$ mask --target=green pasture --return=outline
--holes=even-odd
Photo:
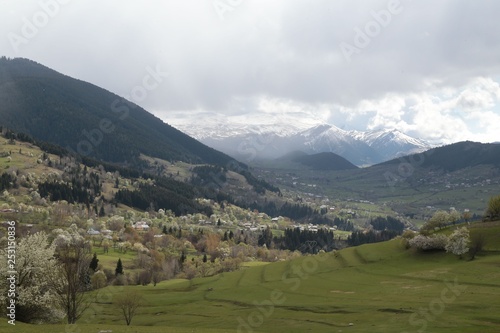
[[[79,321],[77,325],[68,328],[64,325],[21,325],[13,327],[3,321],[0,326],[2,332],[96,332],[108,330],[114,332],[358,332],[464,332],[500,332],[500,256],[498,252],[483,252],[472,261],[459,259],[453,255],[442,252],[422,253],[405,249],[400,240],[349,248],[335,252],[263,265],[249,263],[237,271],[207,278],[165,281],[155,286],[114,286],[101,289],[97,300]],[[141,291],[144,301],[130,327],[126,327],[120,313],[113,305],[113,295],[131,290]],[[470,232],[485,232],[488,236],[486,249],[498,249],[500,236],[498,224],[489,226],[479,226]]]

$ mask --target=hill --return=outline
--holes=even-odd
[[[315,170],[340,170],[357,169],[357,167],[353,164],[344,158],[334,153],[329,152],[320,153],[309,155],[299,156],[292,158],[292,161],[305,165]]]
[[[407,216],[409,222],[417,226],[430,217],[437,208],[447,210],[453,207],[462,212],[466,211],[478,219],[484,212],[485,204],[491,195],[498,194],[498,187],[500,183],[500,145],[469,142],[462,142],[433,149],[426,152],[398,158],[387,162],[364,168],[345,170],[309,170],[281,164],[261,164],[260,169],[255,169],[265,179],[277,186],[291,198],[309,198],[303,200],[312,205],[318,207],[326,204],[334,208],[327,213],[330,218],[355,212],[354,222],[363,225],[368,220],[378,214],[400,216]]]
[[[404,158],[412,162],[413,166],[422,168],[439,169],[450,172],[482,165],[488,165],[500,167],[500,144],[487,144],[469,141],[465,141],[431,149],[425,152],[408,156]],[[382,165],[391,165],[401,163],[401,159],[394,159],[381,164]]]
[[[0,98],[2,102],[0,109],[0,124],[17,132],[26,133],[37,139],[56,144],[83,155],[106,161],[138,165],[142,163],[139,158],[140,154],[161,158],[170,161],[182,161],[192,163],[209,163],[227,167],[236,161],[224,154],[206,146],[167,124],[140,107],[110,92],[91,84],[66,76],[35,62],[25,59],[8,59],[4,57],[0,59]]]

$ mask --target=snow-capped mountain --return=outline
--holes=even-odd
[[[362,132],[358,131],[347,131],[326,123],[301,115],[295,115],[295,117],[263,113],[254,115],[250,118],[246,115],[238,116],[228,116],[209,113],[198,115],[196,122],[182,118],[169,118],[167,122],[209,146],[226,153],[244,162],[248,163],[256,159],[274,159],[293,151],[299,150],[310,154],[325,152],[333,152],[345,158],[356,165],[361,166],[371,165],[404,155],[420,152],[433,147],[424,141],[409,136],[397,130],[382,130]]]
[[[379,130],[363,132],[355,131],[351,131],[350,134],[355,138],[366,143],[373,148],[379,153],[383,160],[388,160],[393,158],[416,153],[420,153],[433,147],[431,144],[419,139],[411,137],[397,130],[393,129],[394,130]]]

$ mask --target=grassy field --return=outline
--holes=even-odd
[[[1,332],[114,332],[381,332],[500,332],[500,253],[493,251],[483,253],[473,261],[461,260],[445,252],[420,253],[405,249],[399,240],[344,249],[338,252],[299,258],[295,260],[264,265],[253,264],[245,266],[238,271],[207,278],[165,281],[155,286],[107,287],[101,291],[98,299],[75,326],[55,325],[8,325],[4,319],[0,325]],[[131,327],[126,327],[120,313],[112,304],[113,295],[131,290],[140,291],[144,298],[144,304],[133,319]],[[487,248],[499,251],[499,223],[472,231],[489,233]]]

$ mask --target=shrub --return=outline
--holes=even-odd
[[[500,219],[500,194],[499,196],[491,197],[489,201],[488,207],[486,212],[485,217],[488,220],[495,220]]]
[[[447,243],[445,248],[447,252],[452,252],[453,254],[457,255],[461,258],[463,254],[467,253],[469,250],[469,230],[463,226],[462,228],[455,230],[450,236]]]
[[[440,250],[444,250],[448,242],[448,238],[444,235],[436,235],[430,236],[418,235],[407,242],[410,246],[419,250],[426,251]]]

